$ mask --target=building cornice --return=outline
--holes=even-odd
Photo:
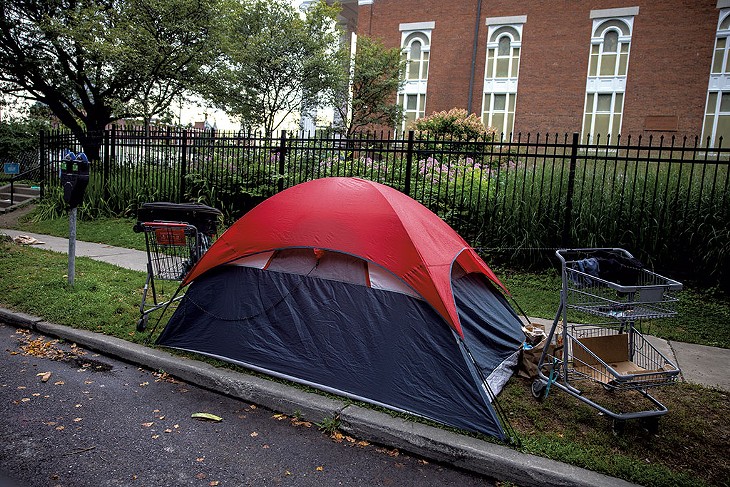
[[[632,7],[616,8],[608,9],[590,10],[590,18],[593,19],[607,18],[618,17],[628,17],[635,16],[639,14],[639,8],[638,6]]]

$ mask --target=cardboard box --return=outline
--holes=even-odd
[[[618,334],[595,337],[583,338],[577,340],[597,356],[599,361],[579,345],[573,344],[573,360],[575,369],[597,381],[608,383],[616,378],[604,365],[610,366],[618,375],[632,375],[645,373],[649,371],[629,360],[629,349],[628,334]]]

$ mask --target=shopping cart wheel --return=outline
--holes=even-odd
[[[142,332],[146,329],[148,321],[148,315],[145,314],[138,320],[136,329],[138,330],[136,331]]]
[[[531,389],[533,397],[539,401],[543,401],[545,398],[545,392],[547,385],[539,379],[537,379],[532,382]]]
[[[656,416],[651,417],[641,418],[640,423],[643,428],[650,434],[654,434],[658,433],[659,427],[659,418],[660,417]]]
[[[624,435],[622,434],[625,432],[626,426],[626,420],[620,419],[613,419],[612,424],[612,433],[616,436]]]

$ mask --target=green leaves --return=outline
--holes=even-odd
[[[237,117],[246,125],[263,128],[266,134],[270,134],[279,127],[284,118],[299,110],[303,106],[314,106],[324,91],[335,83],[339,66],[336,60],[339,33],[335,25],[337,9],[320,2],[309,8],[303,18],[289,3],[282,0],[253,0],[247,3],[229,2],[226,10],[228,14],[220,34],[220,58],[204,84],[199,87],[200,93],[220,108]]]
[[[353,79],[349,80],[349,56],[345,60],[347,64],[343,67],[344,83],[331,95],[332,103],[339,112],[343,131],[349,136],[370,125],[378,125],[390,128],[399,125],[403,118],[402,108],[396,102],[396,93],[403,86],[405,63],[401,58],[400,48],[387,49],[380,41],[362,36],[358,38],[354,61]]]
[[[45,103],[61,122],[73,131],[85,147],[90,158],[95,159],[94,141],[85,131],[100,131],[109,123],[120,118],[141,117],[147,120],[154,115],[164,113],[173,100],[197,81],[199,72],[214,60],[209,35],[218,21],[218,0],[123,0],[111,2],[60,0],[56,2],[11,0],[4,2],[0,15],[0,91],[7,93],[20,93],[23,97]]]

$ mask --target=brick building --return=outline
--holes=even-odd
[[[505,133],[548,133],[582,132],[585,141],[592,134],[611,135],[701,135],[715,142],[721,136],[730,141],[730,62],[727,55],[730,45],[730,0],[528,0],[517,2],[506,0],[344,0],[342,9],[349,29],[358,35],[379,38],[389,47],[401,47],[409,60],[405,87],[399,95],[408,119],[456,107],[481,115],[485,123]]]

